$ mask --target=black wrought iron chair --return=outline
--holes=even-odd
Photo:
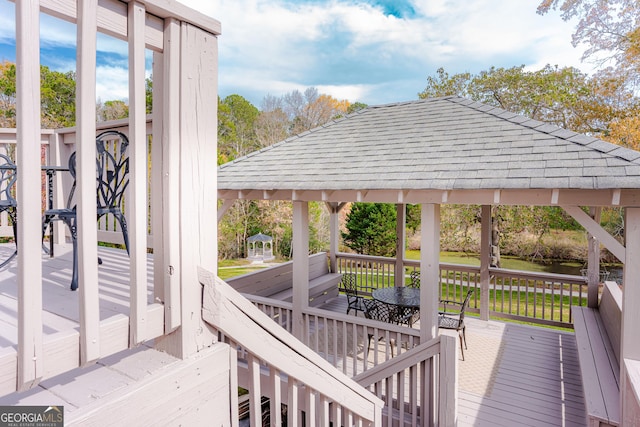
[[[363,303],[365,307],[365,318],[393,324],[398,324],[397,311],[397,307],[374,299],[363,299]],[[394,354],[395,340],[391,339],[389,344],[391,348],[391,356],[393,357]],[[368,345],[367,349],[369,350],[371,345],[372,334],[368,334]],[[379,340],[384,339],[381,336]]]
[[[347,311],[348,315],[352,309],[356,311],[356,316],[358,311],[365,313],[366,309],[363,302],[365,298],[359,295],[357,288],[357,278],[355,274],[351,273],[346,273],[342,275],[341,283],[341,287],[344,291],[347,297],[348,306]]]
[[[129,182],[128,174],[129,170],[129,162],[126,152],[129,142],[128,138],[123,133],[116,131],[104,131],[96,137],[96,174],[97,216],[98,220],[105,215],[112,214],[119,223],[127,253],[129,254],[129,244],[126,220],[122,210],[122,205],[124,194]],[[52,221],[61,220],[66,224],[70,231],[73,250],[73,273],[71,285],[71,290],[76,290],[78,286],[77,277],[77,223],[76,206],[74,202],[74,196],[76,185],[76,152],[69,157],[69,171],[73,179],[71,190],[65,208],[55,209],[47,209],[44,214],[42,232],[44,237],[47,228],[51,225]],[[120,144],[114,144],[115,149],[107,150],[106,143],[119,138]],[[98,258],[99,264],[103,262]]]
[[[462,359],[464,362],[464,351],[467,347],[466,338],[466,328],[464,321],[465,311],[469,304],[471,296],[473,295],[474,290],[469,290],[467,293],[463,302],[447,300],[440,300],[440,302],[443,306],[443,311],[440,311],[438,317],[438,327],[444,329],[456,330],[459,336]],[[450,309],[452,305],[454,308]]]
[[[16,248],[12,255],[0,264],[0,268],[4,267],[7,264],[17,255],[17,229],[16,214],[17,202],[14,196],[16,177],[16,164],[6,155],[0,153],[0,213],[6,212],[12,226]]]
[[[410,282],[407,286],[416,288],[420,288],[420,271],[413,270],[410,274]]]

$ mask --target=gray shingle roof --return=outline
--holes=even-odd
[[[513,114],[504,110],[458,97],[445,97],[370,107],[221,166],[218,170],[218,190],[357,190],[407,190],[522,189],[640,189],[640,153],[607,142]]]

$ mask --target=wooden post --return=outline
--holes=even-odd
[[[482,205],[481,210],[481,232],[480,255],[480,285],[481,289],[480,302],[480,320],[489,321],[489,302],[490,274],[489,269],[491,261],[492,227],[492,209],[490,205]]]
[[[292,244],[293,254],[293,295],[292,299],[293,309],[293,315],[292,332],[295,337],[304,342],[304,321],[302,311],[307,308],[309,296],[309,235],[308,202],[293,201],[293,240]]]
[[[638,325],[640,325],[640,283],[640,264],[637,259],[640,252],[640,208],[625,208],[625,230],[626,254],[623,275],[623,289],[622,322],[620,363],[621,367],[621,412],[623,420],[632,420],[640,418],[637,400],[635,398],[628,383],[629,379],[625,366],[627,360],[640,361],[640,341],[638,337]]]
[[[40,84],[39,39],[39,0],[25,0],[16,3],[16,36],[17,40],[16,63],[16,83],[17,99],[16,103],[17,133],[17,199],[19,203],[17,211],[17,244],[20,248],[18,256],[18,353],[17,390],[22,391],[31,388],[38,383],[44,372],[42,348],[42,268],[40,252],[41,244],[41,232],[34,224],[40,224],[40,137]]]
[[[130,2],[128,6],[129,60],[129,159],[131,172],[129,190],[131,195],[128,207],[128,222],[131,260],[130,287],[130,346],[134,346],[146,340],[147,330],[147,164],[146,109],[145,82],[145,40],[144,36],[146,12],[144,6],[136,2]]]
[[[458,404],[458,348],[456,337],[448,334],[442,334],[440,337],[440,361],[438,399],[438,425],[443,426],[453,426],[457,425]]]
[[[420,320],[421,342],[425,342],[436,337],[438,333],[438,307],[440,295],[439,265],[440,239],[440,205],[432,204],[422,204],[421,221],[422,230],[421,241],[420,276],[421,283],[420,292],[421,309],[420,312]]]
[[[96,186],[95,182],[96,172],[96,121],[95,123],[97,18],[98,0],[78,1],[77,36],[76,125],[76,148],[77,170],[76,174],[77,218],[78,274],[80,317],[80,333],[81,339],[80,352],[81,366],[93,363],[100,355],[98,271],[96,204]]]
[[[337,259],[336,255],[339,249],[340,234],[339,223],[339,214],[344,204],[339,204],[335,202],[327,202],[326,206],[330,214],[330,252],[329,256],[330,260],[330,271],[333,273],[337,273]]]
[[[596,237],[590,233],[587,234],[588,242],[588,258],[587,262],[588,292],[588,300],[587,298],[588,307],[594,308],[598,308],[598,295],[600,280],[600,243]],[[600,224],[601,208],[599,207],[592,207],[590,210],[590,216],[596,223]]]
[[[394,278],[395,286],[404,286],[404,279],[405,275],[404,266],[404,257],[406,245],[406,204],[396,204],[397,216],[397,220],[396,233],[397,237],[396,242],[396,250],[395,273]]]
[[[179,42],[180,49],[179,67],[166,66],[164,77],[165,85],[179,85],[179,118],[173,117],[169,128],[163,130],[163,144],[179,161],[173,179],[177,184],[178,191],[177,196],[178,214],[177,223],[167,225],[168,218],[164,218],[165,230],[165,239],[171,238],[169,247],[165,246],[165,257],[169,254],[176,257],[165,259],[178,279],[171,284],[179,286],[181,308],[180,313],[180,327],[174,332],[157,339],[158,347],[177,357],[185,358],[216,342],[216,334],[202,319],[202,289],[198,277],[198,267],[217,272],[216,237],[217,233],[216,210],[216,169],[211,166],[216,164],[217,108],[217,38],[213,35],[186,23],[181,23]],[[163,155],[164,162],[175,160]],[[179,72],[179,78],[166,72]],[[169,291],[165,286],[165,297]],[[165,98],[165,104],[171,101]]]

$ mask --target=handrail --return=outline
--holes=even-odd
[[[231,287],[212,273],[201,268],[199,272],[199,280],[204,286],[204,291],[202,315],[206,322],[234,340],[252,355],[251,359],[257,357],[274,369],[287,375],[289,385],[296,381],[302,382],[306,387],[326,397],[325,404],[329,401],[335,405],[340,405],[344,411],[352,413],[370,425],[376,426],[380,424],[383,402],[363,388],[350,378],[335,369],[332,365],[273,322],[261,311]],[[253,393],[260,393],[259,374],[252,384]],[[279,399],[278,392],[272,398]],[[289,393],[289,400],[294,393]]]
[[[480,266],[440,263],[440,299],[461,300],[468,290],[475,290],[469,308],[469,312],[476,313],[483,308],[492,316],[572,329],[571,306],[576,305],[582,306],[587,304],[587,279],[583,276],[493,268],[489,268],[489,282],[486,287],[489,291],[489,306],[481,308],[481,293]],[[394,286],[396,260],[392,258],[339,252],[337,256],[338,273],[355,273],[358,278],[358,291],[366,295],[371,293],[374,288]],[[405,260],[403,261],[405,282],[399,285],[405,285],[408,278],[408,272],[417,271],[420,266],[419,260]]]

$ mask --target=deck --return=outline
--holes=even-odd
[[[554,329],[494,321],[484,322],[472,317],[466,317],[468,348],[465,352],[465,361],[459,360],[459,393],[458,426],[587,426],[575,338],[573,333]],[[346,312],[346,299],[341,296],[320,307],[337,312]]]
[[[466,361],[459,360],[459,426],[582,426],[586,425],[582,388],[574,335],[570,332],[497,321],[484,322],[469,317],[467,331],[468,349],[465,353]],[[0,404],[48,404],[62,404],[68,413],[120,389],[135,378],[172,363],[176,359],[143,346],[102,360],[93,367],[75,370],[44,381],[36,390],[20,394],[16,393],[0,398]],[[71,252],[60,250],[53,259],[43,253],[43,318],[45,335],[78,325],[78,308],[77,293],[69,290],[71,275]],[[129,262],[125,251],[101,247],[98,252],[105,262],[99,267],[101,320],[119,313],[128,314],[128,284]],[[3,347],[15,346],[17,341],[16,312],[15,260],[0,271],[0,341]],[[321,307],[328,310],[345,313],[346,299],[340,296]],[[84,384],[91,391],[91,396],[79,396],[77,388],[72,384]],[[151,255],[149,256],[149,300],[153,299]],[[0,256],[10,253],[12,245],[0,245]]]

